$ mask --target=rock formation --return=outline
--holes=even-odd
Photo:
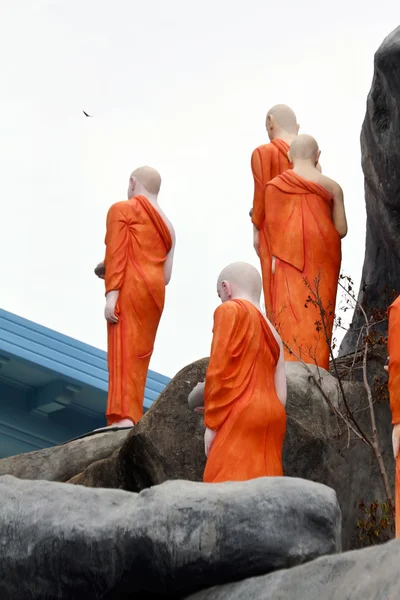
[[[201,481],[205,462],[203,437],[204,431],[202,416],[189,410],[187,400],[188,393],[196,383],[204,379],[208,359],[202,359],[182,369],[170,383],[136,427],[129,434],[112,432],[99,434],[61,446],[16,457],[0,460],[0,474],[8,474],[23,478],[63,481],[73,474],[69,482],[92,487],[117,488],[137,492],[172,479]],[[321,386],[334,405],[339,402],[338,381],[322,369],[318,370],[311,366],[308,371],[302,364],[287,363],[288,392],[287,411],[287,432],[284,447],[283,463],[285,475],[316,481],[328,485],[336,491],[343,516],[343,549],[355,547],[357,532],[356,523],[360,515],[358,505],[361,500],[382,502],[386,499],[379,471],[371,450],[362,441],[348,439],[348,429],[337,421],[310,375],[321,379]],[[390,412],[387,402],[375,404],[376,419],[389,476],[393,481],[394,465],[391,449]],[[367,404],[364,386],[360,383],[343,382],[350,405],[359,410],[358,417],[361,427],[370,433],[369,412],[362,410]],[[107,437],[110,438],[108,457],[105,451]]]
[[[400,292],[400,126],[400,80],[398,66],[400,59],[400,26],[385,39],[375,55],[373,83],[367,99],[367,109],[361,133],[362,166],[365,178],[365,194],[367,218],[366,247],[361,286],[358,299],[369,315],[376,309],[386,310],[388,306]],[[352,328],[343,339],[340,350],[341,355],[353,352],[357,345],[359,329],[365,323],[361,310],[356,310],[352,322]],[[387,323],[382,323],[379,328],[383,334],[387,333]]]
[[[116,490],[95,489],[42,481],[24,481],[5,475],[0,480],[0,530],[2,534],[2,551],[0,565],[0,598],[16,600],[41,600],[45,598],[99,598],[118,599],[138,597],[142,600],[157,598],[180,598],[186,594],[215,585],[298,565],[320,556],[340,551],[340,511],[334,491],[322,485],[293,478],[262,478],[243,483],[208,484],[172,481],[137,494]]]
[[[399,579],[400,539],[374,548],[350,552],[339,555],[322,557],[305,565],[288,570],[282,570],[272,574],[248,579],[238,583],[234,583],[201,591],[191,596],[185,600],[325,600],[396,600],[399,596]]]

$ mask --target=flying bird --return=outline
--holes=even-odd
[[[82,111],[86,117],[90,117],[93,115],[90,115],[86,112],[84,110]]]

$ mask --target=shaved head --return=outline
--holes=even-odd
[[[294,112],[291,108],[283,104],[279,104],[274,106],[268,111],[267,116],[267,122],[269,116],[275,121],[276,125],[288,133],[293,135],[297,135],[298,131],[298,126],[296,116]]]
[[[318,145],[316,141],[312,136],[305,134],[301,134],[294,138],[290,146],[290,155],[292,162],[296,160],[314,160],[319,150]]]
[[[133,171],[130,177],[131,179],[135,179],[150,194],[156,195],[159,193],[161,185],[161,177],[157,170],[151,167],[147,166],[143,166]]]
[[[261,294],[262,284],[261,277],[257,269],[253,266],[244,262],[236,262],[230,264],[221,271],[217,281],[217,289],[222,301],[224,301],[231,298],[225,297],[226,284],[229,284],[229,293],[232,298],[251,298],[259,302]]]

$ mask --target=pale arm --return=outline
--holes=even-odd
[[[333,223],[341,238],[344,238],[347,234],[347,221],[345,212],[343,192],[340,186],[336,184],[333,189],[333,198],[332,219]]]
[[[111,323],[114,324],[118,322],[118,317],[115,313],[116,304],[119,296],[119,290],[112,290],[106,294],[106,304],[104,314],[106,320]]]
[[[259,256],[259,231],[255,225],[253,223],[253,246],[256,252],[257,256]]]
[[[188,403],[190,409],[200,413],[204,413],[204,396],[205,382],[200,382],[193,388],[188,397]]]
[[[172,273],[174,254],[176,241],[175,238],[175,234],[173,234],[172,239],[173,240],[172,247],[170,251],[167,256],[166,260],[164,264],[164,271],[165,285],[168,285],[170,281]]]

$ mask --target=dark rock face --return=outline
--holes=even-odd
[[[201,359],[182,369],[162,392],[157,400],[138,423],[130,432],[120,450],[116,450],[108,459],[94,463],[71,479],[70,483],[85,485],[93,487],[117,487],[136,492],[172,479],[184,479],[192,481],[202,481],[205,463],[203,418],[189,409],[187,399],[192,388],[200,381],[204,380],[209,359]],[[110,471],[114,474],[110,479]],[[116,478],[119,483],[115,485]]]
[[[147,600],[154,598],[175,598],[208,587],[301,564],[314,558],[340,550],[340,511],[334,491],[326,486],[293,478],[263,478],[241,483],[208,484],[179,481],[171,481],[136,494],[118,490],[94,489],[52,482],[19,480],[8,475],[0,478],[0,523],[2,550],[0,565],[0,597],[5,599],[26,600],[85,598],[106,598],[110,600],[135,597]]]
[[[204,451],[204,429],[202,416],[188,409],[188,395],[197,383],[204,380],[209,359],[202,359],[187,366],[179,372],[160,395],[156,402],[134,429],[122,447],[119,458],[127,475],[127,489],[139,491],[147,487],[173,479],[186,479],[192,481],[202,481],[206,458]]]
[[[284,570],[268,575],[248,579],[238,583],[234,583],[202,591],[190,596],[186,600],[320,600],[398,600],[400,587],[399,581],[400,539],[377,547],[338,555],[320,558],[305,565],[288,570]]]
[[[365,193],[367,218],[366,247],[361,286],[358,299],[369,315],[375,309],[386,309],[400,292],[400,55],[400,26],[385,39],[375,55],[373,83],[367,100],[367,109],[361,133],[362,166],[365,178]],[[344,338],[340,348],[340,356],[352,352],[356,348],[359,331],[350,330]],[[356,310],[353,318],[352,329],[359,329],[364,323],[363,317],[360,311]],[[379,328],[384,335],[387,331],[387,323],[382,323]]]

